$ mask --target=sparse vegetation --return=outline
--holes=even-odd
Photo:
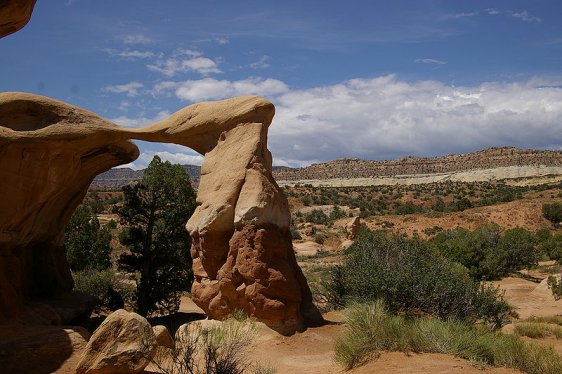
[[[91,269],[87,269],[82,271],[74,272],[73,275],[76,290],[89,294],[98,298],[99,302],[96,307],[96,311],[99,312],[103,309],[114,310],[124,306],[117,305],[114,298],[110,294],[110,289],[117,293],[124,304],[130,307],[132,303],[132,299],[134,292],[134,286],[126,282],[122,277],[118,276],[110,269],[101,270]]]
[[[343,336],[336,342],[335,351],[337,361],[349,369],[360,365],[370,358],[375,357],[383,350],[411,352],[445,353],[466,359],[476,366],[500,366],[514,368],[530,374],[552,374],[562,372],[562,359],[551,348],[528,343],[513,335],[507,335],[493,331],[483,326],[474,326],[451,319],[443,321],[433,318],[424,318],[409,320],[403,317],[390,314],[380,300],[363,304],[352,305],[346,312],[346,330]]]
[[[383,300],[391,312],[414,316],[419,315],[434,315],[444,319],[451,318],[467,321],[485,320],[495,327],[500,326],[510,311],[509,305],[504,301],[501,293],[496,289],[482,286],[470,277],[466,268],[443,257],[420,239],[410,239],[380,231],[374,232],[362,228],[353,244],[345,251],[342,265],[335,266],[331,271],[329,280],[325,282],[325,296],[328,302],[337,307],[343,307],[355,302]]]
[[[544,204],[542,208],[543,216],[547,219],[554,224],[559,224],[562,220],[562,203],[558,202],[550,204]]]

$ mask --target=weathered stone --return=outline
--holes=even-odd
[[[150,325],[146,319],[135,313],[131,313],[121,309],[109,315],[103,323],[95,330],[86,347],[76,372],[80,374],[123,373],[141,373],[149,363],[151,355],[156,345],[155,335]]]
[[[24,27],[28,22],[31,16],[36,0],[4,0],[0,2],[0,38],[4,37],[17,31]]]
[[[175,344],[173,339],[168,330],[165,326],[161,325],[157,325],[157,326],[152,327],[155,336],[156,344],[157,346],[166,347],[172,349],[174,349]]]
[[[0,196],[9,196],[0,214],[0,303],[0,320],[15,316],[26,299],[52,295],[72,289],[72,282],[61,243],[64,228],[72,212],[82,199],[93,177],[113,166],[129,162],[138,156],[138,149],[129,139],[177,143],[187,146],[205,155],[197,199],[197,208],[186,226],[192,238],[193,271],[196,277],[193,287],[194,301],[213,318],[224,318],[239,308],[284,333],[291,333],[302,327],[305,320],[322,318],[313,305],[307,283],[295,259],[290,239],[290,215],[286,198],[272,177],[272,157],[267,148],[267,131],[274,114],[274,106],[260,97],[241,97],[220,101],[195,104],[178,111],[163,121],[138,129],[121,128],[85,110],[41,96],[21,93],[2,93],[0,97],[0,176],[5,182],[0,187]],[[255,269],[240,272],[239,251]],[[259,247],[260,258],[253,259],[254,254],[253,246]],[[244,239],[256,243],[243,246]]]
[[[347,235],[347,239],[352,240],[354,240],[361,226],[361,222],[360,217],[354,217],[347,223],[346,228]]]

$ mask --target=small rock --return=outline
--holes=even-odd
[[[166,348],[174,349],[175,346],[174,341],[168,330],[165,326],[161,325],[157,325],[152,328],[155,336],[156,341],[156,345],[159,346],[168,347]]]

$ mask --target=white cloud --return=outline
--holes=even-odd
[[[531,15],[527,10],[523,10],[519,12],[508,10],[504,10],[492,8],[489,8],[482,11],[477,11],[461,13],[454,14],[446,16],[447,18],[458,19],[474,17],[479,15],[500,16],[504,16],[516,18],[521,20],[525,22],[542,22],[542,19],[539,17]]]
[[[530,15],[525,9],[524,11],[518,12],[512,12],[511,15],[512,17],[521,19],[522,21],[529,22],[542,22],[542,19],[538,17]]]
[[[151,151],[143,152],[138,159],[131,164],[128,164],[128,166],[136,170],[143,169],[147,167],[156,154],[164,161],[169,161],[174,164],[189,165],[196,165],[200,166],[204,160],[204,156],[197,154],[189,150],[184,151],[186,152],[174,152],[176,153],[165,151]]]
[[[109,54],[113,56],[120,57],[128,59],[143,59],[152,58],[157,55],[153,52],[149,51],[129,50],[131,49],[119,50],[107,48],[103,50]]]
[[[253,69],[261,69],[265,68],[270,67],[270,64],[268,63],[269,57],[270,56],[264,55],[257,61],[250,64],[249,67]]]
[[[106,92],[119,93],[125,93],[127,96],[132,97],[139,95],[139,90],[145,86],[142,83],[135,81],[129,83],[121,85],[110,85],[103,88],[102,90]]]
[[[266,96],[277,95],[288,91],[288,87],[284,82],[274,79],[250,78],[236,81],[220,80],[210,78],[206,78],[201,80],[189,80],[182,82],[176,90],[176,96],[181,99],[194,102],[197,101],[215,99],[221,99],[234,96],[247,95],[257,95]]]
[[[165,110],[161,111],[151,118],[149,118],[142,116],[134,118],[129,117],[125,116],[120,116],[115,118],[109,119],[113,122],[124,127],[135,128],[147,125],[164,119],[170,116],[170,112]]]
[[[212,73],[222,73],[217,64],[218,63],[209,58],[200,56],[194,56],[191,58],[182,60],[174,58],[163,60],[159,60],[152,64],[146,65],[149,70],[161,73],[169,77],[172,77],[178,73],[191,72],[196,72],[202,75],[208,75]]]
[[[486,83],[471,87],[452,87],[436,81],[405,82],[390,75],[371,79],[354,79],[334,85],[286,92],[274,98],[276,113],[270,132],[269,145],[276,159],[295,165],[294,160],[327,160],[344,157],[360,157],[373,159],[392,158],[410,154],[421,156],[470,151],[487,147],[509,145],[533,148],[562,146],[562,133],[559,128],[562,121],[562,89],[559,82],[546,82],[536,79],[519,83]]]
[[[142,34],[129,34],[127,35],[121,35],[120,40],[125,44],[150,44],[154,42],[154,40],[153,39]]]
[[[415,59],[414,62],[417,63],[429,64],[438,65],[442,65],[447,63],[447,62],[440,60],[428,58],[423,58],[421,59]]]

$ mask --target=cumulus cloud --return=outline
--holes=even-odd
[[[288,91],[288,87],[284,82],[274,79],[250,78],[236,81],[220,80],[209,78],[198,80],[188,80],[180,83],[175,92],[177,97],[181,99],[194,102],[197,101],[215,99],[221,99],[234,96],[247,95],[257,95],[266,96],[277,95]]]
[[[153,117],[148,117],[142,116],[133,118],[125,116],[121,116],[110,119],[113,122],[124,127],[135,128],[147,125],[164,119],[170,116],[170,112],[165,110],[159,112]]]
[[[102,90],[106,92],[119,93],[124,93],[130,97],[134,97],[139,95],[139,90],[145,86],[142,83],[135,81],[129,83],[120,85],[110,85],[103,88]]]
[[[417,63],[430,64],[437,65],[441,65],[446,64],[446,62],[441,60],[428,58],[423,58],[421,59],[415,59],[414,62]]]
[[[273,98],[276,108],[276,116],[270,131],[270,147],[275,157],[295,166],[295,161],[326,160],[344,157],[359,157],[371,159],[383,159],[399,157],[410,154],[423,156],[470,151],[491,146],[516,146],[534,148],[562,146],[562,133],[559,128],[562,121],[562,89],[555,84],[547,84],[536,80],[520,83],[487,83],[470,87],[452,87],[436,81],[405,82],[392,75],[369,79],[354,79],[330,86],[290,91]]]

